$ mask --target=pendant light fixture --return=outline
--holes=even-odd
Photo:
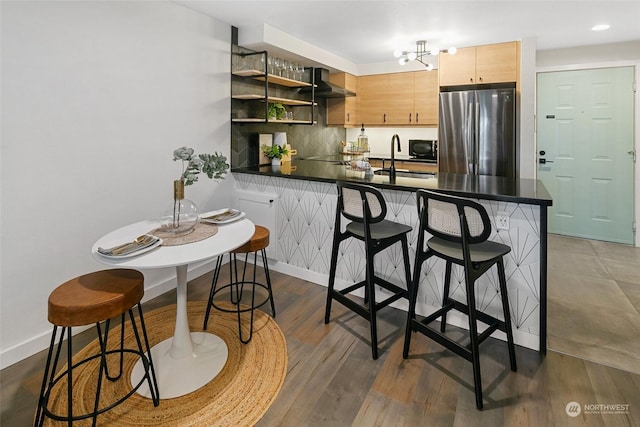
[[[394,51],[394,56],[399,59],[400,66],[412,61],[417,61],[425,65],[427,70],[431,70],[434,68],[433,64],[426,62],[425,56],[436,56],[440,53],[447,53],[453,55],[457,52],[457,48],[451,47],[447,49],[435,50],[427,50],[426,46],[427,40],[420,40],[416,42],[416,51],[406,51],[398,50]]]

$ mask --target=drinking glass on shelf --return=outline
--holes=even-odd
[[[304,74],[305,70],[303,65],[298,63],[296,66],[297,80],[302,81],[304,80]]]
[[[274,58],[270,56],[268,58],[268,73],[270,74],[274,74],[275,68],[275,58]]]
[[[296,65],[291,61],[289,61],[288,64],[289,78],[294,79],[295,79]]]
[[[283,68],[284,68],[283,64],[283,60],[279,58],[275,58],[275,66],[277,70],[277,74],[280,76],[283,76]]]

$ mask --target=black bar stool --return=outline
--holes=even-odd
[[[151,394],[153,405],[159,406],[159,394],[140,302],[144,292],[144,277],[142,273],[129,269],[114,269],[95,272],[72,279],[59,286],[50,294],[48,302],[48,319],[54,326],[45,369],[34,425],[42,426],[46,417],[59,421],[66,421],[70,427],[74,421],[92,418],[94,427],[97,422],[97,416],[113,408],[126,400],[147,380]],[[139,383],[120,399],[110,405],[99,405],[103,377],[112,382],[120,380],[123,372],[123,358],[125,353],[137,354],[142,360],[146,372]],[[93,411],[85,414],[73,414],[73,370],[97,358],[101,358]],[[100,349],[98,353],[72,364],[72,327],[92,324],[95,323]],[[67,382],[67,415],[53,413],[48,406],[51,392],[55,385],[66,378]],[[111,319],[121,315],[120,349],[106,350]],[[128,313],[138,348],[131,349],[124,348],[125,313]],[[57,366],[66,333],[67,339],[67,363],[65,371],[56,376]],[[107,356],[115,353],[119,354],[119,373],[115,376],[110,375],[107,364]],[[143,344],[132,308],[137,305]],[[52,363],[58,327],[62,328]],[[123,380],[123,387],[128,386],[127,380]],[[104,321],[104,330],[100,325]]]
[[[500,330],[506,333],[510,362],[512,372],[517,370],[503,259],[511,250],[510,246],[487,240],[491,232],[491,224],[487,213],[483,206],[473,201],[461,198],[423,190],[417,190],[417,203],[420,221],[420,227],[414,269],[413,281],[406,327],[403,357],[408,358],[412,330],[420,332],[472,363],[477,408],[481,410],[483,405],[479,353],[479,345],[495,331]],[[415,310],[422,263],[432,256],[446,260],[445,277],[442,308],[421,320],[416,319]],[[497,265],[500,293],[502,302],[504,321],[477,310],[475,296],[475,281],[493,266],[493,265]],[[467,347],[459,344],[444,334],[447,313],[453,309],[468,315],[469,325],[470,343]],[[466,305],[449,297],[452,263],[463,266],[465,274]],[[478,335],[477,320],[487,324],[488,328]],[[440,317],[440,331],[427,325]],[[425,232],[434,236],[428,240],[425,247]]]
[[[276,314],[266,253],[266,249],[269,244],[270,236],[269,229],[256,224],[254,234],[249,241],[240,247],[230,252],[230,256],[234,259],[229,261],[231,283],[217,288],[220,269],[222,267],[223,255],[217,258],[215,271],[212,283],[203,325],[203,329],[207,330],[211,306],[223,312],[236,313],[238,318],[239,337],[241,342],[246,344],[252,339],[254,310],[269,302],[274,319]],[[216,303],[215,296],[226,289],[230,289],[230,299],[235,308],[231,309],[222,306]],[[258,251],[261,253],[264,272],[266,280],[266,284],[256,282],[257,258]],[[240,304],[245,284],[252,285],[250,307],[242,308]],[[241,313],[250,312],[250,329],[248,338],[243,338],[241,320]],[[254,253],[252,281],[246,281],[246,270],[249,253]],[[236,254],[246,254],[243,268],[242,279],[238,281],[238,272]],[[257,286],[267,291],[267,296],[263,301],[255,302]]]
[[[411,283],[407,235],[413,228],[409,226],[386,220],[387,207],[382,195],[377,189],[371,186],[337,181],[338,197],[328,287],[325,317],[325,325],[330,321],[331,304],[333,299],[370,321],[372,358],[378,359],[376,312],[401,298],[408,298],[408,291],[376,275],[374,269],[374,255],[400,241],[402,247],[407,290]],[[334,289],[338,254],[340,243],[349,238],[354,238],[365,242],[366,262],[366,276],[365,280],[341,290]],[[376,284],[391,292],[391,296],[377,304],[375,296],[375,288]],[[346,295],[364,287],[364,304],[360,304]],[[341,232],[341,220],[342,216],[353,222],[346,224],[345,232]]]

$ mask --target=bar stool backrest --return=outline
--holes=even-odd
[[[426,231],[439,238],[453,242],[462,243],[465,235],[468,243],[472,244],[486,241],[491,233],[491,223],[485,208],[479,203],[466,199],[425,190],[417,190],[417,205],[420,218],[421,230]]]
[[[387,212],[386,204],[382,195],[377,189],[371,186],[344,182],[337,182],[338,193],[338,210],[347,218],[352,221],[362,223],[376,223],[384,220]]]

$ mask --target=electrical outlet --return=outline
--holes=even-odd
[[[509,216],[507,212],[497,212],[495,219],[497,229],[502,230],[509,230],[510,227],[509,222]]]

